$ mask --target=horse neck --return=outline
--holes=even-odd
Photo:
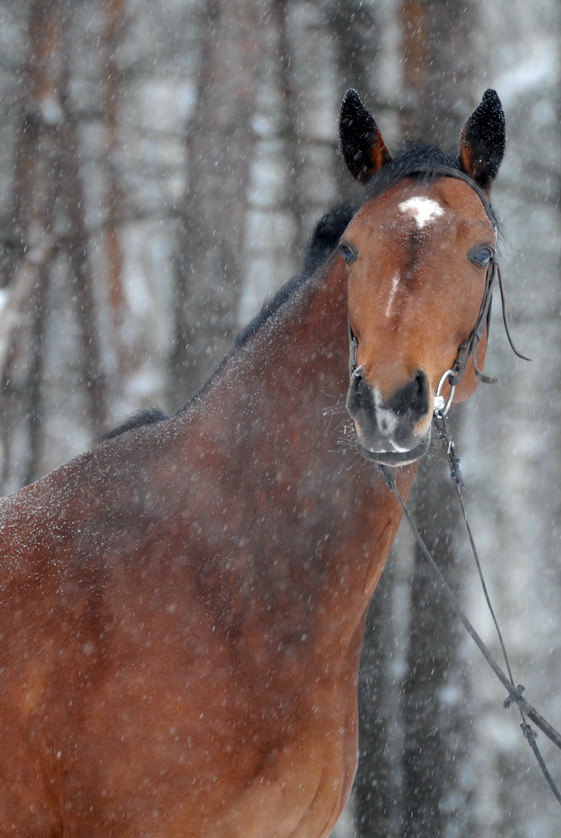
[[[344,407],[348,378],[348,353],[346,320],[347,278],[343,267],[332,265],[303,285],[224,367],[197,407],[207,466],[209,462],[219,496],[213,506],[224,511],[213,524],[231,535],[225,539],[237,545],[215,575],[224,585],[223,597],[249,598],[253,607],[232,608],[232,613],[245,613],[244,619],[266,619],[267,630],[289,637],[314,635],[317,646],[342,644],[343,653],[360,627],[365,610],[384,564],[402,514],[371,463],[363,459],[354,448],[354,435]],[[406,495],[415,471],[412,466],[399,469],[398,482]]]

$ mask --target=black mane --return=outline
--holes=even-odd
[[[317,223],[307,246],[302,271],[283,285],[261,310],[235,338],[235,348],[238,349],[244,346],[270,317],[311,277],[333,252],[343,232],[348,225],[357,208],[351,204],[345,203],[331,209],[323,215]]]
[[[112,439],[130,430],[143,426],[161,421],[169,416],[162,410],[158,408],[149,408],[151,409],[142,410],[136,413],[115,428],[103,435],[100,441]]]
[[[199,396],[233,353],[246,344],[260,328],[296,291],[300,286],[312,276],[334,250],[344,230],[357,209],[349,204],[342,204],[326,212],[318,222],[308,244],[301,273],[295,276],[283,285],[241,332],[236,336],[232,350],[228,353],[210,379],[202,385],[195,395]],[[101,437],[100,442],[112,439],[128,431],[165,420],[170,416],[158,408],[151,408],[137,413]]]

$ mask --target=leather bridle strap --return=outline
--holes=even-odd
[[[458,347],[458,352],[449,377],[449,383],[452,388],[460,383],[471,357],[477,378],[486,383],[495,383],[497,379],[485,375],[478,367],[477,356],[478,348],[485,328],[489,331],[493,285],[496,263],[493,257],[487,271],[484,293],[475,326],[470,334]],[[497,226],[493,211],[488,196],[472,178],[462,171],[451,166],[443,165],[421,165],[413,168],[404,175],[405,177],[413,175],[421,174],[451,177],[465,182],[478,196],[495,231]]]
[[[513,342],[508,325],[505,303],[505,292],[501,272],[496,258],[492,256],[487,271],[484,293],[475,326],[466,339],[459,345],[457,355],[449,375],[449,383],[451,387],[457,386],[461,380],[471,357],[477,378],[484,383],[495,383],[497,379],[484,374],[478,365],[477,357],[479,345],[485,330],[489,334],[493,288],[496,279],[498,284],[501,298],[502,318],[508,341],[514,353],[521,359],[532,360],[517,350]],[[464,182],[477,194],[494,229],[498,227],[488,194],[468,175],[459,169],[443,164],[421,164],[403,172],[402,178],[418,175],[453,177]],[[348,321],[349,348],[349,368],[351,378],[361,374],[357,364],[358,342]]]
[[[420,164],[411,168],[403,173],[402,177],[406,177],[425,174],[429,176],[434,175],[452,177],[467,183],[474,192],[478,195],[493,226],[496,230],[497,223],[488,195],[479,185],[476,181],[460,169],[444,164]]]
[[[494,280],[499,267],[493,257],[487,271],[484,293],[475,327],[467,338],[459,345],[456,359],[452,368],[452,373],[449,377],[449,385],[455,387],[460,383],[470,358],[471,357],[477,378],[484,383],[496,383],[497,378],[485,375],[478,365],[477,357],[479,345],[485,328],[488,336],[490,327],[491,308]]]

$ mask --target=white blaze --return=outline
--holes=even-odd
[[[443,207],[436,201],[427,197],[419,196],[414,196],[399,204],[399,209],[404,213],[411,214],[414,218],[419,229],[421,229],[444,213]]]
[[[390,316],[393,303],[398,288],[399,280],[399,275],[397,272],[393,277],[391,281],[391,287],[385,314],[388,319]]]

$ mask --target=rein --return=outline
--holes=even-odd
[[[465,510],[461,490],[464,485],[455,446],[447,429],[446,416],[453,399],[455,388],[460,383],[471,358],[477,379],[485,383],[496,383],[496,378],[485,375],[478,365],[477,356],[479,346],[485,330],[489,336],[493,289],[496,283],[500,292],[503,324],[508,341],[514,353],[523,360],[531,360],[516,349],[509,330],[505,301],[505,291],[502,276],[497,260],[494,255],[489,262],[482,300],[474,328],[459,346],[454,364],[441,377],[436,392],[434,406],[434,422],[447,453],[451,477],[455,487],[467,533],[486,601],[496,629],[508,675],[504,672],[491,654],[464,611],[457,597],[448,584],[421,536],[387,466],[377,463],[377,467],[386,485],[399,504],[437,585],[507,692],[503,705],[506,710],[514,704],[518,707],[522,720],[521,729],[554,796],[561,804],[561,795],[544,761],[537,744],[537,734],[527,721],[529,719],[561,750],[561,735],[523,696],[525,686],[515,684],[506,649],[488,592],[475,543]],[[403,173],[402,177],[418,175],[453,177],[466,183],[478,196],[495,230],[497,225],[488,195],[473,179],[460,170],[446,165],[418,165]],[[358,342],[348,320],[349,352],[349,373],[351,378],[361,378],[361,369],[357,364]],[[440,393],[447,380],[450,388],[447,400]]]
[[[464,506],[461,489],[464,485],[456,449],[446,425],[445,413],[435,410],[434,421],[439,434],[444,444],[449,463],[450,475],[455,487],[468,537],[487,604],[498,636],[508,675],[503,670],[496,661],[464,611],[457,596],[450,587],[425,543],[409,511],[398,490],[394,479],[388,467],[377,463],[377,468],[388,488],[398,502],[418,544],[422,555],[426,562],[438,587],[491,668],[507,692],[507,697],[502,704],[506,710],[514,704],[518,707],[522,720],[521,729],[555,798],[561,803],[561,794],[546,765],[537,743],[537,733],[528,723],[527,718],[531,720],[551,742],[561,749],[561,734],[522,696],[526,688],[522,685],[515,685],[505,645],[484,579],[481,564]]]

